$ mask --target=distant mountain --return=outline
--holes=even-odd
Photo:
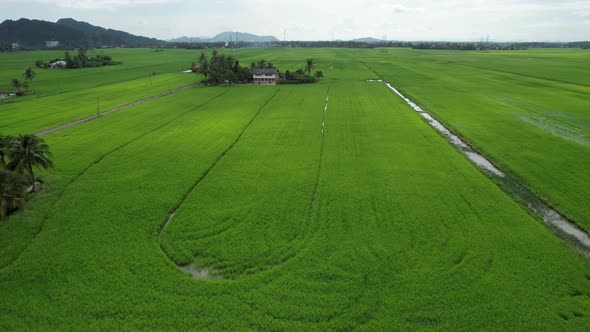
[[[98,27],[85,22],[81,22],[70,18],[60,19],[56,23],[38,20],[31,20],[22,18],[16,21],[11,20],[7,20],[0,24],[0,42],[18,43],[26,48],[42,48],[46,47],[46,41],[59,41],[59,48],[70,48],[83,47],[90,48],[106,46],[111,47],[118,46],[135,47],[160,45],[165,42],[156,39],[132,35],[126,32]]]
[[[183,36],[181,37],[169,40],[168,41],[168,42],[177,43],[196,43],[203,42],[204,39],[203,39],[199,37],[191,37]]]
[[[236,36],[238,41],[247,42],[275,42],[280,40],[273,36],[260,36],[248,33],[236,32],[231,32],[227,31],[219,34],[214,37],[210,38],[192,37],[188,37],[184,36],[176,39],[169,40],[169,42],[190,43],[202,43],[219,42],[223,42],[236,41]]]
[[[351,41],[356,42],[373,43],[380,43],[384,41],[382,39],[378,39],[371,37],[366,37],[364,38],[359,38],[351,40]]]

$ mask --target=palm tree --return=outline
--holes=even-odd
[[[9,159],[8,168],[11,170],[15,170],[24,175],[25,172],[28,172],[32,183],[32,190],[36,191],[35,178],[33,170],[33,166],[46,169],[52,168],[54,165],[53,161],[50,159],[52,155],[49,150],[49,146],[45,143],[43,139],[34,135],[26,134],[28,135],[20,135],[15,139],[9,152]]]
[[[30,67],[26,67],[28,68],[25,68],[25,71],[23,75],[26,81],[31,81],[35,78],[36,74],[34,70]]]
[[[15,94],[19,94],[21,89],[22,85],[21,81],[17,79],[12,79],[11,83],[14,90]]]
[[[308,58],[306,61],[306,70],[308,75],[310,75],[311,71],[314,67],[315,63],[315,60],[312,58]]]
[[[0,220],[5,218],[10,211],[22,207],[24,204],[26,195],[25,190],[26,183],[21,176],[6,170],[0,170]]]
[[[9,154],[9,152],[14,140],[14,137],[0,135],[0,169],[6,169],[6,164],[7,164],[5,159]]]

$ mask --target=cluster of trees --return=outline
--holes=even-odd
[[[27,187],[30,186],[33,193],[37,190],[36,180],[33,168],[38,168],[49,169],[54,166],[48,146],[43,139],[33,135],[20,135],[16,137],[0,135],[0,219],[4,218],[10,213],[23,207],[26,200],[27,191]]]
[[[15,78],[11,80],[11,85],[13,89],[14,94],[18,96],[21,96],[28,92],[32,84],[32,80],[34,79],[36,75],[35,71],[32,68],[28,67],[26,67],[24,73],[23,72],[24,82],[19,79]]]
[[[307,58],[304,69],[298,69],[292,72],[288,70],[283,74],[280,74],[280,84],[296,84],[315,83],[319,81],[319,79],[323,77],[323,71],[316,71],[312,76],[311,72],[315,66],[315,60],[312,58]]]
[[[241,66],[239,60],[235,59],[231,56],[227,56],[224,54],[220,54],[217,50],[213,50],[210,60],[205,53],[201,53],[198,63],[192,63],[192,71],[204,75],[204,84],[236,83],[240,84],[251,83],[253,80],[253,70],[257,68],[273,69],[277,69],[280,79],[279,84],[290,84],[313,83],[317,82],[323,75],[323,71],[316,71],[312,76],[311,72],[315,65],[315,60],[311,58],[306,60],[305,69],[299,69],[293,72],[289,71],[282,73],[274,66],[274,64],[263,59],[256,62],[252,62],[249,67]]]
[[[45,62],[42,60],[37,60],[35,64],[36,68],[49,68],[51,64],[60,61],[64,61],[66,64],[65,68],[72,69],[76,69],[90,67],[99,67],[111,65],[116,65],[122,62],[113,61],[111,57],[107,55],[102,55],[100,54],[90,57],[86,54],[89,52],[85,49],[79,49],[77,54],[71,55],[69,51],[66,51],[63,59],[58,58],[50,60],[49,62]]]
[[[204,52],[200,54],[198,64],[193,63],[193,72],[201,73],[204,77],[204,83],[208,84],[231,83],[247,83],[252,81],[252,73],[250,68],[241,66],[238,60],[224,54],[219,54],[218,50],[213,50],[211,58],[209,60]]]

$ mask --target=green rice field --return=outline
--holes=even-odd
[[[195,86],[42,136],[54,152],[55,170],[41,173],[43,190],[31,196],[25,209],[0,222],[0,330],[178,330],[229,331],[554,330],[586,331],[590,329],[590,267],[587,257],[553,231],[473,164],[386,86],[368,79],[387,80],[580,228],[590,229],[590,51],[550,49],[487,52],[392,49],[274,49],[226,50],[245,64],[264,58],[282,70],[303,68],[306,58],[313,57],[325,77],[317,84],[265,86]],[[36,133],[96,114],[97,100],[104,111],[200,81],[200,76],[181,72],[200,55],[198,50],[115,49],[103,51],[122,65],[79,70],[39,70],[33,85],[39,93],[0,103],[0,134]],[[19,54],[0,53],[0,80],[8,82],[36,59],[54,56],[51,52],[28,52]]]

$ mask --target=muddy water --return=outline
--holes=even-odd
[[[524,206],[545,222],[550,228],[555,233],[560,237],[570,242],[582,253],[588,258],[590,258],[590,236],[583,230],[560,214],[513,177],[503,172],[498,168],[488,159],[476,151],[468,144],[458,136],[452,132],[418,105],[406,97],[398,90],[389,83],[381,80],[367,80],[371,82],[379,82],[383,83],[423,117],[429,125],[439,132],[477,167],[487,173],[500,187],[505,192],[517,202]]]

